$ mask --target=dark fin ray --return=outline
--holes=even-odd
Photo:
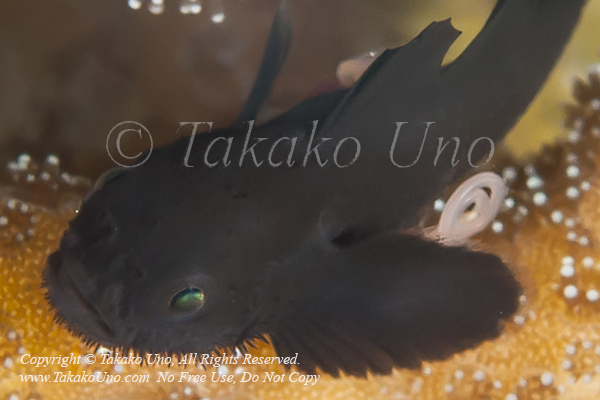
[[[294,324],[302,327],[302,333],[319,354],[322,354],[322,362],[319,366],[326,372],[332,370],[337,371],[341,364],[343,370],[355,376],[366,377],[368,359],[356,348],[340,340],[338,336],[318,330],[314,322],[300,313],[294,319]]]
[[[441,360],[499,335],[504,322],[517,310],[521,288],[510,269],[496,256],[459,247],[449,247],[417,237],[395,233],[387,233],[369,239],[347,249],[315,251],[301,260],[296,269],[311,265],[310,282],[291,303],[274,325],[271,335],[275,344],[282,340],[286,343],[287,353],[298,353],[298,359],[306,359],[308,372],[317,367],[328,370],[336,368],[349,375],[363,376],[367,369],[378,375],[389,373],[391,364],[403,368],[419,368],[422,361]],[[293,291],[280,282],[282,291]],[[296,288],[300,283],[294,280]]]
[[[356,335],[351,334],[352,330],[333,326],[328,328],[326,321],[316,321],[308,317],[316,330],[320,332],[321,339],[334,349],[336,348],[340,351],[345,351],[350,353],[354,352],[360,354],[365,361],[367,366],[373,373],[380,374],[385,374],[390,373],[393,365],[393,361],[387,352],[375,344],[368,340],[358,340]]]
[[[310,343],[314,350],[321,355],[319,367],[325,372],[333,376],[339,376],[339,370],[338,368],[340,356],[327,342],[328,337],[323,337],[313,330],[311,326],[307,324],[300,318],[294,317],[293,319],[294,323]],[[303,370],[302,364],[298,365],[299,370]]]
[[[263,104],[269,96],[273,87],[275,81],[288,55],[292,36],[292,28],[289,17],[289,7],[286,0],[281,0],[279,6],[278,10],[271,28],[265,52],[262,59],[259,71],[251,92],[246,102],[242,111],[232,126],[237,126],[245,122],[255,119]]]
[[[281,329],[278,337],[283,340],[287,347],[293,351],[293,353],[298,353],[297,361],[299,365],[298,368],[310,374],[315,374],[317,367],[319,367],[321,363],[319,357],[314,349],[303,341],[301,332],[294,331],[293,327],[289,326]]]

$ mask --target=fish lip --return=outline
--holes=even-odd
[[[85,296],[76,284],[68,272],[64,269],[64,260],[61,251],[59,250],[49,256],[46,263],[46,269],[44,275],[45,286],[48,292],[48,299],[58,315],[66,322],[69,329],[102,343],[110,345],[115,345],[116,334],[107,321]],[[63,316],[72,314],[85,319],[76,324]],[[57,298],[56,293],[57,288],[62,291],[62,299]],[[82,331],[81,326],[88,328]],[[66,314],[63,310],[69,310]],[[89,331],[94,332],[90,335]]]

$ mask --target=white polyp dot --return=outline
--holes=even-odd
[[[568,299],[573,299],[577,297],[579,292],[577,287],[574,285],[569,285],[565,287],[563,291],[564,297]]]
[[[227,375],[229,372],[229,370],[227,366],[226,365],[222,365],[217,368],[217,371],[219,375]]]
[[[582,261],[583,266],[588,269],[592,268],[594,266],[595,262],[593,258],[591,257],[585,257]]]
[[[0,216],[0,227],[4,227],[8,225],[8,218],[4,216]]]
[[[51,154],[47,156],[45,162],[53,166],[58,166],[60,162],[60,160],[58,156],[54,154]]]
[[[128,6],[133,9],[136,10],[140,9],[142,5],[142,4],[141,0],[128,0]],[[51,156],[48,156],[47,161],[48,159]]]
[[[543,373],[540,380],[541,380],[541,383],[545,386],[549,386],[553,384],[554,382],[554,377],[552,373],[548,372],[544,373]]]
[[[565,226],[568,228],[573,228],[576,224],[576,222],[574,218],[569,218],[565,219]]]
[[[48,172],[45,171],[40,174],[40,178],[44,181],[46,181],[46,182],[50,180],[51,176]]]
[[[561,368],[564,370],[569,370],[573,367],[573,363],[569,360],[564,360],[561,364]]]
[[[506,198],[504,201],[504,207],[506,210],[510,210],[514,208],[516,204],[515,200],[512,198]]]
[[[412,392],[418,392],[421,390],[423,382],[420,380],[415,380],[413,383],[411,388]]]
[[[528,209],[525,207],[521,205],[519,205],[517,209],[517,211],[520,215],[525,216],[527,216],[529,213]]]
[[[589,181],[582,181],[580,185],[582,191],[587,192],[591,189],[591,185]]]
[[[580,377],[582,378],[580,378],[583,383],[586,384],[590,383],[592,381],[592,377],[588,374],[585,374]]]
[[[580,132],[573,130],[575,131],[571,131],[568,136],[568,140],[572,143],[578,143],[581,139],[582,135]]]
[[[12,393],[14,394],[11,394],[8,398],[8,400],[20,400],[20,399],[19,395]]]
[[[184,395],[189,396],[191,396],[193,393],[192,389],[189,387],[185,387],[183,391]]]
[[[573,164],[577,162],[578,160],[578,156],[574,153],[571,152],[567,154],[565,159],[569,164]]]
[[[582,236],[578,238],[578,244],[582,246],[588,246],[590,243],[589,238],[586,236]]]
[[[494,221],[492,224],[491,228],[493,232],[498,233],[502,233],[504,229],[504,224],[500,221]]]
[[[583,129],[585,124],[584,125],[584,121],[580,118],[576,118],[574,121],[573,125],[574,129],[579,130],[579,131]]]
[[[507,167],[503,169],[502,174],[503,177],[506,181],[510,182],[516,180],[518,176],[518,174],[517,170],[513,167]]]
[[[575,263],[575,261],[573,257],[571,256],[564,256],[561,261],[563,265],[574,265]]]
[[[242,367],[237,367],[234,372],[236,375],[240,375],[244,372],[244,368]]]
[[[115,364],[113,368],[116,373],[120,373],[124,372],[124,366],[121,364]]]
[[[177,392],[172,392],[169,396],[170,400],[174,400],[178,399],[179,396]]]
[[[13,199],[9,199],[6,203],[7,208],[8,208],[12,211],[13,211],[17,208],[17,204],[18,204],[17,200]]]
[[[527,300],[527,296],[525,295],[521,295],[519,298],[519,302],[522,304],[524,304]]]
[[[455,371],[454,375],[457,380],[462,380],[464,377],[464,373],[461,369]]]
[[[564,278],[570,278],[574,277],[576,271],[575,270],[574,266],[570,264],[566,264],[562,266],[560,270],[560,275]]]
[[[12,368],[12,367],[14,363],[11,357],[6,357],[3,362],[3,365],[7,368]]]
[[[566,170],[566,173],[567,177],[574,179],[580,176],[580,168],[574,165],[569,165]]]
[[[586,294],[586,299],[591,302],[598,302],[596,301],[600,300],[600,292],[594,289],[590,289],[592,290],[588,290]]]
[[[7,338],[10,340],[16,340],[18,336],[16,332],[12,330],[7,333]]]
[[[498,381],[494,381],[493,383],[493,387],[498,390],[502,388],[502,382]]]
[[[542,206],[547,204],[548,200],[548,199],[547,195],[543,192],[536,192],[533,196],[533,203],[538,206]]]
[[[444,200],[440,199],[437,199],[434,203],[434,210],[437,212],[442,212],[446,204]]]
[[[15,161],[11,161],[7,163],[7,169],[10,171],[16,172],[19,171],[19,167],[17,163]]]
[[[212,15],[211,19],[213,23],[218,24],[222,23],[225,19],[225,15],[223,12],[219,12]]]
[[[597,138],[600,137],[600,127],[594,127],[592,130],[592,135]]]
[[[423,374],[425,375],[429,375],[433,372],[432,371],[430,367],[427,367],[423,368]]]
[[[530,164],[529,164],[524,167],[524,171],[527,176],[529,176],[533,175],[537,173],[534,165]]]
[[[515,324],[519,325],[523,325],[525,322],[525,316],[521,315],[516,315],[518,316],[515,316],[513,320],[514,320]]]
[[[474,380],[478,382],[480,382],[484,380],[485,378],[485,373],[481,370],[477,370],[474,374]]]
[[[556,224],[558,224],[562,222],[563,221],[564,215],[561,211],[557,210],[553,210],[551,214],[551,220]]]
[[[600,110],[600,99],[596,98],[591,101],[590,105],[593,110],[598,111]]]
[[[183,14],[198,14],[202,11],[202,7],[201,4],[191,1],[193,2],[185,3],[180,5],[180,12]]]
[[[527,380],[523,378],[521,378],[518,383],[519,387],[527,387]]]
[[[582,342],[582,348],[585,350],[590,350],[592,346],[592,342],[588,340]]]
[[[517,395],[513,393],[509,393],[505,398],[505,400],[518,400],[518,399]]]
[[[568,198],[572,200],[579,198],[580,194],[580,192],[578,188],[573,186],[568,188],[567,189],[565,193],[567,197]]]
[[[32,160],[30,155],[26,153],[23,153],[18,156],[16,161],[20,169],[27,169]]]
[[[544,186],[544,181],[538,176],[535,175],[528,178],[526,184],[528,188],[533,190],[538,189]]]
[[[565,353],[572,356],[576,354],[576,346],[571,344],[565,347]]]
[[[162,14],[164,10],[164,4],[156,2],[156,0],[152,0],[152,4],[149,5],[148,10],[152,13],[156,15]]]
[[[454,389],[453,385],[448,383],[448,384],[445,385],[444,389],[446,393],[451,393],[455,390]]]
[[[566,237],[567,241],[573,242],[574,241],[577,239],[577,234],[573,231],[568,231]]]

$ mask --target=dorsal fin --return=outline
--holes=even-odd
[[[274,83],[287,57],[291,43],[292,33],[292,27],[289,18],[289,8],[286,0],[280,0],[279,7],[271,28],[267,44],[256,80],[242,111],[237,118],[233,125],[238,125],[244,122],[255,119],[261,107],[270,94]]]

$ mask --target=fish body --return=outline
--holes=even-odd
[[[497,145],[528,106],[549,73],[574,28],[585,0],[501,0],[481,33],[457,60],[442,68],[442,60],[458,33],[448,21],[433,24],[408,45],[382,53],[353,87],[313,97],[257,128],[250,119],[256,114],[280,68],[290,34],[281,10],[274,25],[257,85],[240,118],[229,128],[217,129],[181,139],[154,151],[146,163],[105,180],[86,200],[61,241],[60,249],[49,257],[45,277],[49,300],[72,331],[105,346],[145,353],[207,353],[219,348],[244,347],[248,341],[268,334],[280,356],[297,356],[300,371],[363,376],[369,371],[385,375],[395,367],[418,368],[422,361],[442,359],[500,334],[501,322],[516,312],[521,289],[510,269],[496,256],[426,240],[413,232],[422,211],[447,185],[471,169],[468,159],[478,160],[486,153],[479,148],[468,153],[469,145],[483,135]],[[436,161],[439,137],[461,139],[455,161],[449,148]]]

